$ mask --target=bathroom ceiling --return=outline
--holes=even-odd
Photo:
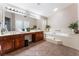
[[[45,16],[47,16],[47,17],[51,15],[52,14],[53,14],[58,11],[72,4],[70,3],[8,3],[10,4],[23,9],[29,11],[31,11],[38,14]],[[54,11],[55,8],[59,9],[56,11]]]

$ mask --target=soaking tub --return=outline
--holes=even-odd
[[[69,34],[58,32],[45,32],[45,37],[46,41],[51,42],[57,44],[63,44],[63,40],[65,39],[69,39],[69,37],[70,39]]]

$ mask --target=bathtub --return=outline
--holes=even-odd
[[[45,37],[46,41],[56,44],[62,44],[62,41],[56,38],[52,37],[46,37],[46,39]]]
[[[58,32],[45,32],[45,40],[52,43],[59,44],[63,44],[63,40],[66,39],[70,39],[70,35],[66,33]]]
[[[59,32],[47,32],[46,31],[45,36],[46,41],[57,44],[61,44],[65,46],[66,46],[79,50],[79,34],[71,34]]]
[[[72,38],[70,34],[66,33],[58,32],[45,32],[45,37],[50,37],[48,38],[52,37],[56,38],[54,37],[65,38]]]

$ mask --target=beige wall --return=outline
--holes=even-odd
[[[0,22],[4,21],[3,20],[2,15],[2,7],[0,7]],[[2,27],[2,24],[1,25]]]
[[[71,5],[66,8],[62,10],[57,12],[55,15],[51,15],[48,20],[49,25],[52,27],[52,31],[54,28],[56,30],[57,29],[62,31],[60,32],[70,33],[71,32],[69,28],[68,27],[70,23],[74,22],[79,20],[79,4],[73,4]],[[73,47],[71,48],[78,49],[79,51],[79,34],[75,34],[71,35],[73,34],[69,34],[68,33],[69,37],[59,37],[57,38],[56,36],[56,39],[62,40],[64,46],[65,45],[69,47]]]
[[[77,4],[78,6],[77,5],[78,9],[77,8],[78,15],[77,13],[78,17],[77,15],[78,19],[78,26],[79,24],[79,3]],[[79,25],[78,28],[79,30]]]
[[[75,22],[73,21],[77,21],[77,4],[73,4],[69,6],[60,11],[59,11],[55,14],[50,16],[48,20],[48,24],[51,26],[51,30],[60,30],[62,32],[70,33],[71,31],[68,27],[70,23]]]
[[[37,19],[36,24],[37,22],[37,27],[41,29],[41,30],[45,30],[46,20],[47,19],[40,18],[42,19]]]
[[[0,7],[0,35],[1,33],[1,29],[3,25],[2,20],[3,22],[2,13],[2,7]]]

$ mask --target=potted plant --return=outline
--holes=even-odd
[[[35,24],[32,29],[37,29],[37,26]]]
[[[50,25],[46,25],[46,30],[49,31],[50,29]]]
[[[78,22],[73,22],[75,23],[71,23],[69,26],[70,30],[71,28],[73,32],[78,33]]]
[[[35,25],[30,29],[32,30],[37,29],[37,26]]]
[[[27,28],[26,28],[28,32],[30,31],[30,27],[29,27]]]

